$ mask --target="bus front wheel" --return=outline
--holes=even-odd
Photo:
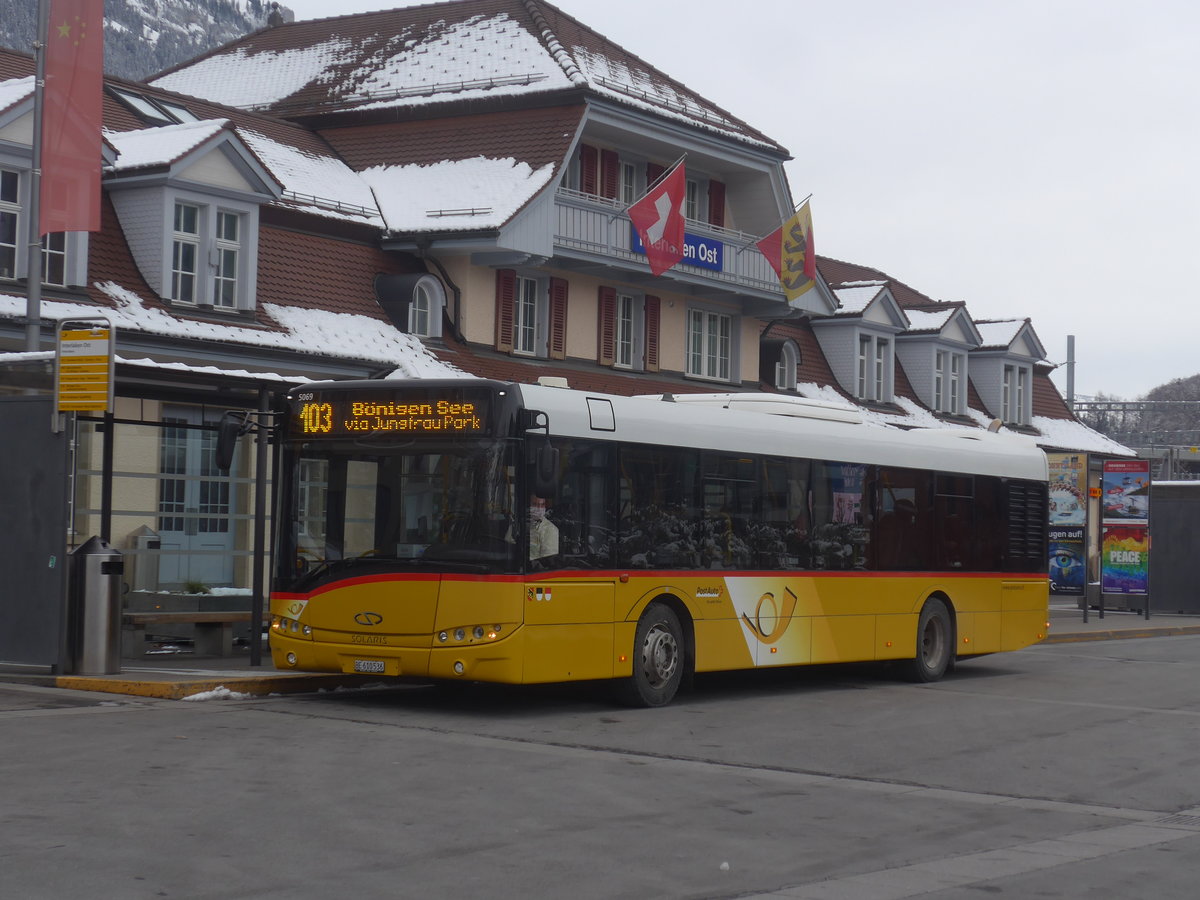
[[[910,681],[921,683],[937,682],[951,666],[954,647],[952,618],[946,603],[939,599],[931,598],[924,604],[918,621],[915,657],[909,662],[907,674]]]
[[[619,693],[622,700],[632,706],[657,707],[670,703],[680,686],[684,673],[684,648],[683,631],[677,615],[670,607],[661,603],[652,603],[640,618],[635,634],[633,653],[633,674],[621,683]]]

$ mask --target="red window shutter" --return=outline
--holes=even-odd
[[[566,355],[565,349],[568,287],[568,281],[560,278],[551,278],[549,294],[550,314],[550,320],[549,359],[565,359]]]
[[[602,150],[600,156],[601,182],[601,196],[610,199],[617,199],[619,191],[619,155],[613,150]]]
[[[645,356],[644,367],[646,371],[659,371],[659,350],[660,316],[661,301],[659,297],[647,295],[644,302],[645,312]]]
[[[510,269],[502,269],[496,271],[496,350],[500,352],[511,352],[513,348],[513,330],[515,307],[516,283],[516,272]]]
[[[655,163],[648,163],[646,169],[646,186],[648,190],[665,172],[665,167]]]
[[[598,152],[595,147],[584,144],[580,146],[580,184],[579,188],[582,193],[594,195],[598,193],[597,176],[597,164]]]
[[[598,303],[598,323],[597,327],[598,341],[598,361],[600,365],[611,366],[615,363],[615,327],[616,289],[611,287],[601,286],[599,290]]]
[[[709,224],[720,227],[724,227],[725,221],[725,183],[710,179],[708,191],[708,218]]]

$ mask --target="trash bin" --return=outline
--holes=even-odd
[[[71,554],[72,634],[72,672],[82,675],[114,674],[120,672],[122,580],[124,569],[122,554],[99,537],[92,537]]]

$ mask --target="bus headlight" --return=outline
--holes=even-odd
[[[449,637],[448,632],[444,631],[440,631],[438,634],[438,641],[441,643],[445,643]]]
[[[461,628],[457,628],[454,633],[455,641],[463,641],[465,638],[465,629]]]

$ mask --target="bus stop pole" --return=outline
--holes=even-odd
[[[250,666],[262,666],[262,621],[264,609],[264,566],[266,558],[265,529],[267,470],[270,429],[266,427],[269,416],[269,395],[267,389],[259,388],[259,426],[255,430],[256,442],[254,536],[253,558],[254,562],[250,641]]]

